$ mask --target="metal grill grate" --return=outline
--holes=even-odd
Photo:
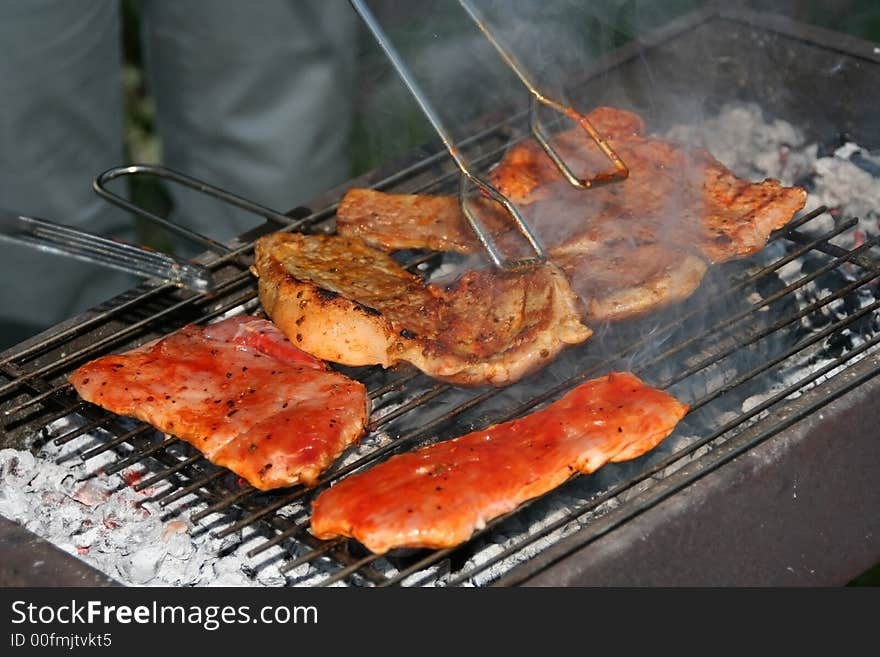
[[[304,568],[323,585],[385,586],[390,585],[517,583],[539,555],[553,551],[557,558],[594,540],[879,373],[876,279],[880,273],[876,238],[852,249],[841,246],[857,219],[821,220],[823,207],[797,218],[754,258],[713,268],[696,295],[685,303],[648,318],[596,329],[595,335],[531,378],[505,389],[464,390],[433,381],[413,369],[345,368],[367,385],[374,409],[365,439],[308,490],[298,487],[272,493],[259,492],[208,462],[182,441],[79,401],[64,379],[76,366],[105,353],[128,349],[196,321],[209,321],[228,313],[258,311],[255,282],[248,270],[253,249],[250,242],[205,262],[214,274],[218,290],[207,296],[169,286],[141,287],[0,356],[0,406],[6,447],[51,440],[61,444],[100,434],[106,442],[78,452],[85,461],[112,450],[119,458],[106,472],[119,472],[136,463],[147,466],[151,474],[131,485],[137,490],[165,486],[150,498],[164,508],[169,518],[185,512],[203,529],[231,539],[245,528],[256,528],[261,539],[249,549],[255,568],[275,545],[284,549],[289,584],[300,583]],[[674,434],[651,453],[631,463],[608,465],[592,476],[574,478],[560,488],[489,524],[462,547],[437,551],[404,551],[376,557],[351,540],[317,541],[308,532],[308,508],[314,496],[331,482],[399,452],[520,415],[557,397],[580,382],[615,369],[628,369],[692,406]],[[459,173],[440,152],[373,184],[375,188],[410,193],[455,193]],[[524,114],[481,130],[461,145],[476,166],[485,167],[496,161],[522,129]],[[306,230],[332,230],[336,203],[330,201],[320,211],[292,213]],[[84,418],[78,427],[50,436],[45,427],[72,414]],[[441,256],[416,254],[406,261],[414,271],[429,271]]]
[[[540,374],[507,389],[463,390],[428,379],[413,369],[358,368],[347,371],[366,383],[375,409],[366,436],[354,457],[324,474],[317,488],[402,450],[521,415],[587,379],[614,369],[629,369],[689,403],[692,409],[676,434],[693,433],[698,437],[676,450],[659,449],[628,467],[605,466],[618,471],[611,484],[587,493],[585,502],[567,508],[561,517],[521,536],[477,564],[468,561],[472,553],[532,507],[552,508],[556,491],[492,522],[462,548],[376,557],[349,540],[316,541],[308,532],[308,506],[317,491],[298,487],[270,495],[243,485],[174,437],[161,437],[149,425],[135,425],[78,400],[63,377],[81,362],[172,330],[191,320],[208,321],[230,311],[257,309],[254,283],[246,269],[249,245],[210,265],[232,270],[222,278],[216,299],[168,288],[140,290],[122,303],[1,359],[4,380],[0,386],[8,431],[42,428],[55,419],[79,413],[87,422],[51,438],[60,444],[97,433],[109,436],[104,444],[79,453],[86,460],[113,449],[120,458],[104,472],[111,474],[138,463],[149,464],[151,475],[133,484],[136,490],[167,484],[151,498],[165,508],[169,517],[187,511],[197,499],[207,505],[190,516],[204,525],[221,537],[234,536],[245,527],[258,526],[265,539],[248,553],[257,562],[265,550],[279,544],[291,555],[281,570],[290,573],[306,564],[325,574],[321,584],[418,584],[436,581],[438,565],[445,584],[466,584],[489,569],[532,549],[543,539],[594,514],[604,504],[662,479],[665,470],[750,426],[761,414],[869,352],[880,339],[877,334],[776,390],[779,368],[870,319],[880,306],[877,299],[840,316],[819,331],[798,330],[811,316],[866,289],[877,279],[880,268],[870,257],[876,238],[848,251],[830,242],[856,225],[856,219],[838,221],[832,229],[809,235],[811,224],[825,209],[820,208],[795,220],[784,232],[773,236],[765,252],[753,260],[716,268],[695,297],[669,314],[600,330],[590,341],[570,351]],[[846,283],[806,304],[794,299],[800,290],[846,267]],[[802,261],[806,254],[819,254],[822,262],[786,285],[777,280],[779,270]],[[760,403],[723,421],[731,400],[766,392]],[[630,505],[632,516],[663,497]],[[765,431],[764,440],[783,428],[779,423]],[[775,281],[775,290],[759,294],[768,281]],[[861,377],[880,373],[877,363]],[[780,253],[768,263],[759,262],[769,253]],[[116,322],[123,325],[94,340]],[[742,303],[756,293],[760,300]],[[813,412],[821,399],[802,413]],[[330,208],[314,218],[327,218]],[[758,358],[746,356],[758,349]]]

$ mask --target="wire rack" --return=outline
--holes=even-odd
[[[555,535],[574,533],[585,544],[601,535],[603,511],[614,500],[616,524],[623,523],[737,455],[732,453],[670,487],[666,476],[683,462],[706,458],[706,453],[759,422],[767,425],[750,446],[767,439],[880,371],[874,350],[880,337],[876,328],[878,267],[875,238],[851,249],[837,244],[857,226],[857,219],[836,219],[831,228],[815,229],[824,207],[797,217],[755,258],[713,268],[699,291],[684,304],[646,319],[596,328],[594,338],[569,350],[543,371],[509,388],[465,390],[437,382],[410,368],[340,368],[367,384],[374,411],[364,440],[320,478],[316,489],[296,487],[270,493],[260,492],[213,465],[180,440],[80,401],[64,378],[79,365],[102,354],[126,349],[194,322],[206,322],[228,314],[259,311],[254,277],[249,273],[253,246],[251,241],[205,259],[218,287],[212,294],[201,294],[166,284],[145,285],[0,356],[0,401],[8,444],[48,440],[61,444],[97,435],[105,442],[77,453],[84,462],[109,451],[117,456],[106,475],[141,463],[150,473],[132,485],[137,490],[157,490],[151,497],[170,518],[182,513],[219,537],[240,537],[242,529],[255,528],[260,539],[248,550],[256,568],[276,545],[286,555],[280,567],[294,586],[308,573],[309,582],[363,586],[443,584],[448,586],[496,581],[515,583],[534,555],[556,542]],[[583,381],[617,369],[627,369],[689,403],[690,412],[670,438],[653,452],[628,464],[608,465],[593,476],[579,478],[491,523],[462,546],[444,551],[408,550],[377,557],[347,538],[321,542],[309,534],[309,505],[315,495],[336,480],[402,451],[527,413]],[[456,173],[441,153],[375,184],[379,188],[404,192],[455,193]],[[336,203],[312,213],[302,210],[275,218],[261,230],[332,230]],[[496,161],[509,143],[509,126],[503,122],[474,136],[468,144],[483,167]],[[440,254],[405,253],[400,255],[413,271],[425,271],[441,262]],[[82,417],[78,427],[48,436],[44,429],[58,418]],[[174,178],[159,167],[126,173]],[[850,371],[844,387],[828,388],[842,371]],[[780,412],[799,397],[802,406],[795,415]],[[802,404],[814,388],[822,391],[811,404]],[[760,399],[746,408],[743,400]]]

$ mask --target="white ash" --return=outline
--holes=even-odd
[[[739,176],[754,180],[777,178],[787,185],[804,184],[808,187],[807,211],[825,205],[830,211],[806,224],[803,230],[816,233],[832,230],[836,218],[859,218],[859,225],[833,241],[846,248],[858,247],[868,237],[880,235],[880,176],[880,153],[873,153],[859,144],[847,140],[829,154],[820,156],[820,145],[806,140],[801,131],[789,123],[778,119],[766,120],[759,105],[738,103],[725,106],[718,115],[701,124],[676,125],[668,131],[666,136],[706,147],[717,159]],[[815,347],[804,350],[779,368],[780,380],[771,385],[765,394],[751,396],[743,402],[742,409],[745,414],[773,395],[794,384],[808,374],[834,362],[836,358],[821,341]],[[799,302],[804,305],[832,294],[835,290],[822,285],[820,280],[797,291]],[[880,328],[876,323],[859,333],[849,328],[841,334],[850,341],[849,350],[861,345]],[[844,299],[837,299],[823,307],[819,314],[831,321],[854,309],[846,309]],[[786,285],[804,276],[801,262],[793,261],[777,271]],[[867,284],[854,294],[858,307],[864,308],[876,299],[876,291]],[[821,383],[851,364],[848,361],[798,391],[795,396]],[[845,264],[840,270],[852,279],[854,267]],[[811,317],[801,319],[801,325],[810,331]]]
[[[758,180],[768,177],[778,178],[786,184],[793,184],[809,170],[815,158],[800,152],[805,143],[802,134],[794,125],[779,119],[766,122],[760,107],[754,104],[736,104],[724,106],[718,115],[703,122],[675,125],[666,132],[668,137],[706,148],[717,159],[740,177],[752,180]]]
[[[0,449],[0,476],[4,483],[0,491],[0,513],[123,584],[141,586],[275,586],[285,584],[285,578],[273,564],[256,570],[246,559],[248,531],[243,532],[242,546],[227,556],[217,558],[218,553],[239,538],[217,539],[210,532],[192,533],[194,528],[186,515],[166,522],[160,518],[165,510],[146,500],[157,491],[151,487],[137,493],[125,482],[142,476],[141,466],[133,466],[114,475],[103,474],[102,469],[117,460],[110,450],[84,463],[78,458],[64,459],[85,448],[98,445],[100,441],[81,439],[56,448],[50,441],[37,457],[27,450]],[[50,427],[56,432],[71,424],[71,420],[59,420]],[[274,554],[268,550],[264,557],[271,558]]]
[[[833,152],[833,156],[817,158],[814,165],[816,188],[810,192],[810,197],[814,202],[843,210],[845,215],[863,218],[866,224],[865,230],[876,233],[880,214],[880,181],[865,169],[853,163],[852,158],[856,156],[861,157],[863,161],[872,163],[880,171],[880,154],[874,155],[853,142],[847,142]]]

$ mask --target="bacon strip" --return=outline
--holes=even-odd
[[[326,364],[297,348],[268,320],[240,315],[208,326],[189,325],[173,334],[120,355],[107,355],[83,365],[70,375],[70,381],[82,398],[118,414],[136,417],[197,447],[210,462],[228,468],[262,491],[300,483],[310,486],[330,463],[363,433],[368,411],[365,386],[327,368]]]
[[[646,385],[632,373],[615,373],[581,384],[554,403],[526,416],[395,457],[362,473],[349,476],[319,495],[312,505],[311,533],[322,539],[344,536],[355,538],[376,554],[400,547],[447,548],[461,543],[492,519],[513,510],[523,502],[552,490],[576,473],[590,474],[606,463],[634,459],[661,443],[687,411],[687,406],[664,392]]]

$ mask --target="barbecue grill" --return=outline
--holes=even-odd
[[[240,543],[243,529],[250,529],[248,555],[252,568],[279,567],[290,585],[794,585],[843,584],[880,558],[880,469],[880,350],[877,235],[853,241],[859,220],[809,206],[754,257],[711,268],[699,291],[685,303],[641,319],[595,328],[595,335],[528,379],[504,389],[461,389],[434,381],[411,368],[342,368],[367,385],[374,409],[366,438],[320,478],[318,489],[396,453],[523,414],[581,382],[613,370],[630,370],[692,406],[670,439],[634,462],[607,465],[592,476],[583,476],[491,523],[461,547],[439,551],[403,550],[377,557],[351,540],[318,541],[308,533],[308,508],[317,491],[296,487],[266,494],[247,486],[175,438],[81,402],[64,379],[76,366],[105,353],[128,349],[195,321],[204,322],[232,313],[259,311],[255,280],[248,270],[254,236],[273,230],[331,231],[337,200],[352,185],[406,193],[458,193],[458,171],[444,150],[413,163],[367,174],[285,214],[249,208],[270,220],[226,252],[198,258],[213,272],[216,290],[205,295],[166,284],[147,283],[0,354],[0,410],[5,431],[1,447],[40,449],[49,442],[71,446],[98,435],[102,444],[77,450],[84,462],[112,453],[115,461],[97,476],[108,476],[139,463],[150,473],[132,485],[172,517],[184,513],[203,530]],[[757,101],[768,115],[792,122],[820,141],[844,132],[863,146],[880,146],[880,124],[872,120],[880,73],[880,46],[769,15],[707,10],[687,16],[602,58],[571,91],[574,98],[635,109],[656,133],[677,120],[676,96],[700,97],[706,115],[730,101]],[[5,521],[0,526],[7,582],[26,584],[111,584],[112,579]],[[479,126],[459,147],[484,170],[529,130],[524,113]],[[104,173],[96,183],[106,196],[113,178],[152,174],[180,183],[179,176],[158,167],[129,167]],[[408,253],[400,255],[413,270],[428,273],[457,263],[439,254]],[[699,74],[697,69],[707,59],[721,63],[714,78]],[[50,565],[35,570],[27,565],[36,556]],[[786,87],[777,86],[778,71],[785,71]]]

